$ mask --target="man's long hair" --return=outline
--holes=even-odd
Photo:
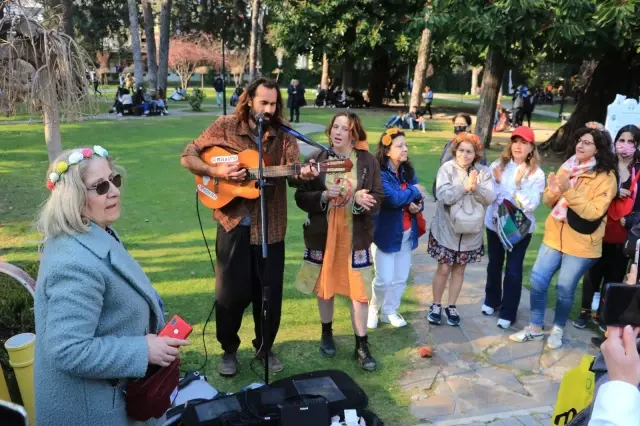
[[[251,106],[249,105],[249,101],[255,98],[257,89],[259,86],[263,86],[268,89],[275,89],[277,93],[276,109],[274,113],[271,117],[270,124],[272,128],[277,129],[283,121],[283,103],[279,85],[275,80],[264,77],[259,77],[249,83],[249,84],[238,99],[238,103],[236,107],[235,114],[238,123],[244,122],[249,123],[251,120]]]

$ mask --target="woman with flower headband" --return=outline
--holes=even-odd
[[[321,354],[330,358],[337,354],[332,330],[335,294],[351,298],[351,315],[355,338],[355,359],[364,370],[371,371],[376,370],[377,364],[370,351],[367,333],[368,305],[371,294],[371,283],[373,276],[372,257],[370,248],[373,240],[373,215],[379,210],[384,196],[381,184],[380,167],[375,157],[368,152],[368,142],[360,119],[355,113],[341,112],[333,117],[326,131],[331,148],[338,156],[350,159],[353,165],[351,171],[338,173],[321,173],[318,177],[299,186],[295,194],[296,204],[309,215],[303,227],[305,247],[304,259],[297,277],[296,288],[306,293],[316,292],[322,328],[320,347]],[[319,151],[311,154],[310,159],[319,162],[327,159],[327,152]]]
[[[437,207],[430,229],[428,248],[429,254],[438,261],[438,267],[433,279],[433,303],[429,310],[428,319],[430,323],[438,325],[442,323],[442,309],[441,302],[447,281],[449,280],[448,304],[444,309],[449,326],[459,326],[460,317],[456,307],[456,303],[462,287],[466,264],[479,262],[484,253],[483,238],[484,219],[486,210],[495,198],[493,181],[489,169],[480,163],[483,158],[483,148],[477,135],[471,133],[461,132],[453,139],[451,151],[455,159],[445,162],[439,169],[436,182]]]
[[[549,173],[546,189],[543,194],[543,202],[552,210],[545,223],[543,240],[530,277],[531,288],[530,297],[531,312],[529,325],[522,330],[510,336],[511,341],[524,342],[544,339],[543,329],[548,289],[554,276],[558,270],[554,324],[547,342],[547,347],[558,350],[563,344],[563,332],[573,305],[575,291],[580,279],[602,254],[602,241],[605,231],[607,210],[617,192],[616,169],[615,157],[611,149],[611,138],[601,130],[595,126],[578,129],[573,136],[573,141],[568,150],[568,158],[556,173]]]
[[[398,311],[410,271],[412,250],[417,249],[420,232],[419,222],[426,228],[426,224],[422,216],[424,189],[419,185],[416,173],[412,164],[408,159],[408,150],[404,132],[398,128],[391,128],[382,135],[378,144],[376,154],[381,170],[382,185],[385,197],[378,215],[374,216],[374,249],[375,277],[372,284],[373,292],[369,307],[368,328],[372,329],[377,328],[379,312],[381,321],[388,323],[395,327],[404,327],[407,323]]]
[[[141,268],[125,249],[112,225],[120,217],[120,190],[122,179],[119,169],[103,147],[72,149],[62,153],[51,164],[46,185],[50,193],[39,214],[36,225],[44,238],[36,288],[35,305],[36,349],[34,365],[35,410],[39,425],[97,424],[118,426],[136,423],[127,414],[122,388],[124,379],[144,377],[150,365],[166,367],[179,355],[179,347],[189,343],[185,340],[156,336],[165,323],[162,301]],[[143,424],[156,424],[153,419]]]

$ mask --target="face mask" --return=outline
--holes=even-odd
[[[454,133],[457,134],[462,133],[460,132],[465,132],[467,130],[467,126],[454,126]]]
[[[621,156],[624,157],[629,157],[633,155],[636,151],[636,147],[632,144],[622,143],[617,142],[616,145],[616,153]]]

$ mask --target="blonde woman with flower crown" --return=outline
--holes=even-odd
[[[126,378],[143,378],[150,366],[166,367],[175,360],[181,346],[188,344],[185,340],[156,336],[165,323],[162,301],[142,269],[129,254],[112,225],[120,216],[122,174],[104,147],[95,146],[69,150],[59,155],[50,165],[46,185],[50,191],[37,220],[37,227],[43,238],[35,301],[36,348],[34,365],[35,413],[38,426],[77,425],[98,425],[121,426],[134,424],[156,424],[155,418],[143,423],[128,418],[122,388],[126,386]]]

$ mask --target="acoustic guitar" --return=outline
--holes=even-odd
[[[204,151],[200,158],[208,164],[216,164],[228,162],[238,162],[241,169],[246,169],[247,173],[245,180],[241,181],[231,181],[219,178],[212,178],[208,176],[196,176],[195,181],[198,193],[198,197],[202,204],[211,209],[220,209],[236,198],[255,199],[261,195],[257,182],[259,171],[259,152],[254,150],[246,150],[234,155],[221,147],[213,147]],[[266,154],[263,163],[263,173],[265,178],[272,178],[294,176],[299,175],[302,168],[308,164],[298,163],[286,165],[269,166]],[[352,162],[348,159],[331,159],[311,165],[319,172],[350,172],[353,166]]]

